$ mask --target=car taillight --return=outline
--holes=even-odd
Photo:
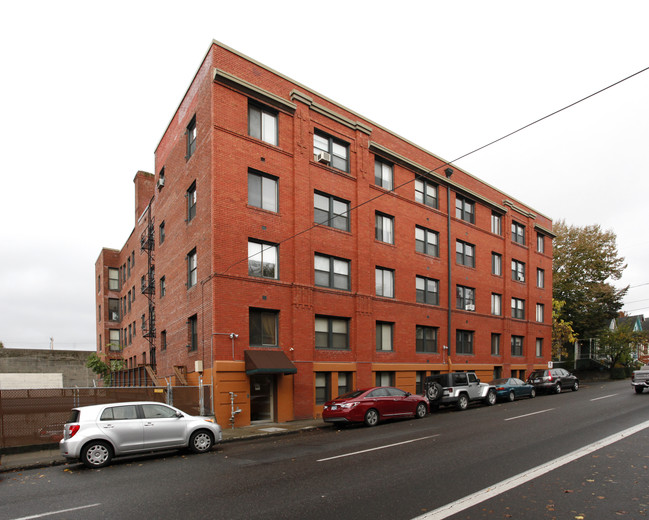
[[[506,388],[501,386],[502,387],[497,387],[496,390],[498,391],[502,391],[506,390]]]
[[[69,426],[68,431],[68,438],[72,438],[79,430],[80,429],[80,425],[78,424],[73,424]]]
[[[552,381],[553,379],[552,374],[549,374],[547,378],[548,381]]]

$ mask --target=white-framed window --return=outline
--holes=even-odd
[[[543,234],[541,233],[537,233],[537,252],[542,253],[546,252],[545,251],[545,238]]]
[[[538,303],[536,305],[536,321],[541,323],[544,322],[544,304]]]
[[[498,213],[494,212],[492,212],[491,217],[491,232],[497,235],[502,235],[502,215]]]
[[[492,252],[492,274],[498,276],[502,276],[502,255],[498,253]]]
[[[380,296],[394,298],[394,270],[384,268],[376,266],[375,273],[376,296]]]
[[[278,143],[278,112],[269,108],[255,103],[249,102],[248,111],[248,133],[251,137],[259,139],[265,142],[276,146]]]
[[[537,287],[540,288],[544,288],[545,286],[545,272],[542,268],[537,268]]]
[[[248,242],[248,272],[249,276],[275,279],[279,279],[278,260],[278,246],[275,244],[258,241],[250,239]]]
[[[120,287],[119,269],[115,268],[108,268],[108,289],[112,291],[119,291]]]
[[[197,283],[197,252],[194,248],[187,256],[187,287],[189,288],[194,287]]]

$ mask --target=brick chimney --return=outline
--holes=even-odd
[[[136,223],[145,210],[153,197],[155,192],[155,177],[153,174],[142,171],[138,171],[135,176],[134,180],[135,188],[135,219]]]

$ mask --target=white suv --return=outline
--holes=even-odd
[[[221,428],[213,419],[188,415],[176,408],[157,402],[124,402],[80,407],[72,409],[70,417],[64,427],[64,436],[60,443],[60,452],[64,458],[80,461],[89,468],[98,468],[108,465],[114,456],[118,456],[164,449],[187,448],[196,453],[208,452],[214,444],[221,441]]]

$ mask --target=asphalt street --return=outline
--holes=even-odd
[[[486,407],[473,405],[468,411],[441,410],[422,419],[388,422],[373,428],[358,426],[306,431],[291,435],[228,443],[205,455],[161,454],[121,460],[102,470],[87,470],[80,465],[62,466],[5,474],[0,486],[0,519],[50,518],[203,518],[248,519],[253,517],[287,519],[352,518],[356,519],[471,518],[584,518],[645,518],[648,514],[649,466],[647,429],[628,435],[513,488],[471,505],[458,512],[439,512],[446,507],[516,476],[649,420],[649,393],[636,395],[627,381],[584,384],[580,390]]]

